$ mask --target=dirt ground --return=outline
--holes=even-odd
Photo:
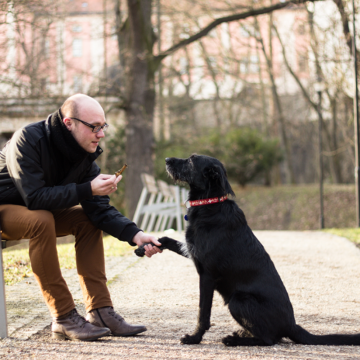
[[[286,339],[281,343],[271,347],[259,347],[227,348],[221,343],[221,339],[239,328],[217,294],[214,299],[210,329],[205,335],[200,345],[181,345],[179,340],[182,335],[193,331],[195,327],[198,307],[198,276],[191,261],[165,250],[164,252],[151,258],[139,259],[131,256],[130,259],[112,258],[107,259],[111,280],[109,286],[115,309],[131,323],[140,323],[148,326],[148,331],[138,336],[124,338],[108,337],[92,342],[55,341],[51,336],[49,315],[44,315],[40,323],[34,313],[33,319],[20,327],[13,325],[20,322],[24,315],[14,316],[14,309],[10,315],[12,330],[10,337],[0,341],[0,359],[7,359],[137,359],[340,359],[360,359],[360,347],[344,346],[311,346],[297,345]],[[316,334],[337,333],[360,333],[360,251],[351,242],[337,236],[317,231],[257,231],[256,234],[271,256],[283,280],[292,301],[297,322],[309,331]],[[25,300],[18,291],[8,295],[7,301],[20,304]],[[84,313],[84,309],[76,287],[73,283],[72,288],[79,312]],[[73,273],[66,281],[76,282]],[[38,313],[43,314],[44,309],[39,307]],[[35,330],[30,328],[36,323]]]

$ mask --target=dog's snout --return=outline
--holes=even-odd
[[[170,165],[170,164],[174,163],[175,158],[171,157],[167,157],[166,159],[165,157],[165,161],[166,165]]]

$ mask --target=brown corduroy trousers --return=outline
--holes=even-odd
[[[56,237],[66,236],[71,234],[75,236],[75,248],[77,269],[87,312],[94,309],[112,305],[106,282],[105,266],[102,231],[96,228],[85,214],[81,206],[76,206],[68,209],[52,211],[42,210],[29,210],[25,206],[13,205],[0,205],[0,217],[3,240],[12,240],[29,239],[29,253],[33,272],[39,284],[46,303],[53,317],[58,317],[67,313],[76,307],[67,285],[61,273],[56,246]]]

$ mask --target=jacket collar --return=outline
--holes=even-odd
[[[49,146],[51,143],[51,127],[50,122],[52,114],[50,114],[45,121],[45,127],[47,139]],[[103,150],[99,145],[94,153],[89,153],[88,159],[89,159],[92,161],[96,160],[101,154],[102,154]]]

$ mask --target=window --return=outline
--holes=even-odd
[[[305,33],[305,24],[299,24],[297,28],[297,31],[298,35],[304,35]]]
[[[301,72],[307,72],[308,68],[308,62],[306,54],[298,54],[298,71]]]
[[[117,28],[116,26],[112,26],[111,29],[111,39],[113,40],[117,40]]]
[[[214,38],[218,37],[217,36],[217,34],[216,29],[213,29],[208,33],[209,37]]]
[[[46,39],[44,43],[44,56],[47,60],[50,56],[50,40],[48,39]]]
[[[74,57],[82,57],[82,39],[74,39],[72,44],[73,56]]]
[[[182,28],[181,32],[179,36],[180,39],[187,39],[189,37],[190,29],[189,24],[185,23],[182,26]]]
[[[246,74],[248,71],[248,60],[247,58],[243,58],[240,62],[240,72],[244,74]]]
[[[213,56],[209,56],[208,59],[209,67],[211,71],[212,69],[212,72],[216,73],[218,72],[217,63],[217,59]]]
[[[82,26],[80,25],[75,25],[72,27],[72,31],[74,32],[78,32],[78,33],[82,31]]]
[[[182,75],[187,73],[188,62],[186,58],[185,57],[181,57],[179,60],[180,70],[180,74]]]
[[[43,93],[47,92],[49,89],[49,79],[47,78],[44,78],[40,79],[40,91]]]
[[[81,92],[82,88],[82,76],[80,75],[74,75],[73,80],[73,90],[76,94],[77,93]]]
[[[243,37],[248,38],[250,35],[250,33],[248,29],[245,25],[241,25],[240,28],[240,36]]]
[[[244,74],[249,73],[257,73],[259,70],[259,60],[258,56],[254,55],[250,55],[252,56],[242,58],[240,62],[240,72]]]
[[[254,55],[251,55],[250,58],[249,72],[253,73],[257,73],[259,70],[259,61],[258,56]]]

